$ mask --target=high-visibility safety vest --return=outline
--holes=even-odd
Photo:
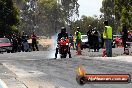
[[[104,30],[103,34],[103,38],[106,39],[112,39],[112,27],[110,26],[105,26],[106,29]],[[106,38],[106,34],[107,32],[107,36]]]
[[[75,38],[77,39],[81,39],[81,32],[76,31],[75,34]],[[78,36],[77,34],[78,32]]]

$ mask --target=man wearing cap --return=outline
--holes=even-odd
[[[112,57],[112,27],[110,26],[108,26],[108,21],[104,21],[105,29],[104,27],[103,38],[105,41],[105,45],[107,57]]]

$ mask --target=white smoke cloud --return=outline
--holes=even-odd
[[[59,32],[54,35],[50,37],[52,38],[50,39],[53,39],[53,42],[49,49],[51,51],[48,56],[50,58],[55,58],[55,54],[57,45],[57,37]],[[60,55],[58,54],[57,58],[60,58]]]

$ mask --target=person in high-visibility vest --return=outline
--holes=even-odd
[[[78,50],[78,45],[79,43],[81,47],[81,36],[80,27],[77,27],[77,31],[75,32],[75,36],[76,46],[76,50]]]
[[[103,38],[105,41],[105,45],[107,56],[108,57],[112,57],[112,27],[110,26],[108,26],[108,21],[104,21],[105,28],[103,34]]]

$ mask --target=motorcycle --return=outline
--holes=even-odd
[[[66,58],[67,56],[67,54],[69,54],[69,58],[71,58],[70,46],[69,39],[62,37],[64,38],[61,38],[58,42],[57,49],[56,47],[55,60],[57,57],[58,52],[61,56],[61,58]]]

